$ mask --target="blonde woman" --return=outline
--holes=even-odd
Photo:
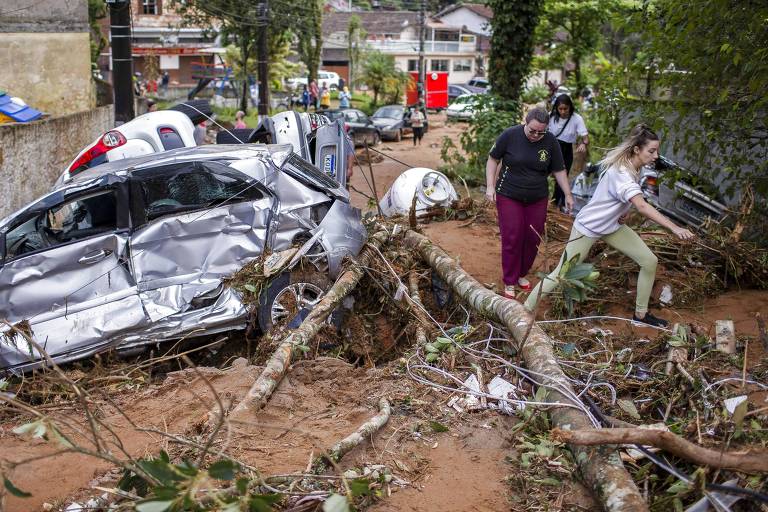
[[[602,163],[603,173],[593,196],[585,207],[581,209],[576,217],[565,251],[556,269],[532,290],[525,304],[530,311],[534,309],[540,295],[551,293],[556,285],[556,279],[565,258],[571,259],[575,256],[580,263],[586,258],[592,245],[600,239],[634,260],[640,267],[637,286],[635,311],[633,320],[656,327],[666,327],[668,322],[648,312],[648,303],[655,278],[657,258],[638,235],[626,225],[621,224],[621,219],[633,205],[642,215],[666,228],[681,240],[688,240],[694,237],[693,233],[678,226],[645,201],[638,183],[640,168],[653,162],[658,158],[659,137],[643,124],[635,127],[621,144],[608,153]]]

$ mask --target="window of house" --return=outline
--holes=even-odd
[[[157,15],[161,14],[160,5],[161,0],[142,0],[142,10],[143,14],[148,15]]]
[[[472,59],[453,59],[453,71],[457,72],[464,71],[472,71]]]
[[[449,59],[431,59],[430,64],[430,71],[437,72],[445,71],[445,72],[449,71]]]
[[[407,63],[407,69],[409,72],[418,71],[419,69],[419,60],[417,59],[409,59]]]

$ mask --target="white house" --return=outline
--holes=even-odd
[[[457,26],[476,34],[480,34],[487,37],[491,36],[491,30],[490,21],[493,16],[493,12],[490,7],[481,4],[472,3],[468,4],[457,4],[447,7],[433,16],[434,18],[439,20],[448,25]]]

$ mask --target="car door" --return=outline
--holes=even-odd
[[[152,322],[208,305],[223,291],[222,279],[230,275],[264,251],[274,200],[266,190],[242,173],[221,163],[209,162],[187,162],[133,172],[131,179],[131,214],[136,226],[130,241],[133,270],[143,304]]]
[[[106,346],[112,337],[139,327],[147,322],[128,263],[128,241],[127,190],[124,183],[105,182],[94,187],[77,190],[71,193],[58,191],[50,194],[15,217],[2,232],[2,263],[0,267],[0,316],[13,323],[29,321],[34,338],[55,360],[62,362],[86,356]],[[0,343],[0,366],[21,369],[42,356],[36,351],[19,343]]]
[[[330,124],[319,127],[316,131],[315,154],[315,163],[317,167],[340,183],[342,186],[346,186],[346,179],[347,159],[349,148],[346,147],[344,129],[341,122],[337,121]]]
[[[375,135],[377,131],[375,126],[366,114],[360,111],[357,111],[358,117],[358,123],[360,124],[361,138],[361,143],[373,144],[375,140]]]

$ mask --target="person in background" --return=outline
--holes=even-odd
[[[204,145],[206,142],[206,134],[207,128],[206,130],[207,123],[206,121],[202,121],[195,126],[194,130],[193,135],[196,145]]]
[[[340,92],[341,91],[345,90],[346,84],[346,83],[343,77],[340,77],[338,82],[337,84],[337,88]]]
[[[330,91],[324,81],[321,88],[320,97],[320,108],[324,110],[330,108]]]
[[[575,110],[573,102],[569,95],[561,94],[556,99],[553,105],[548,125],[548,131],[552,133],[558,141],[563,156],[566,173],[570,173],[573,162],[573,144],[580,140],[575,150],[579,153],[585,153],[589,142],[588,131],[583,119]],[[562,210],[565,206],[565,195],[559,184],[555,183],[553,198],[554,204]]]
[[[147,112],[156,112],[158,109],[158,107],[155,101],[154,101],[150,99],[148,100],[147,101]]]
[[[311,99],[310,94],[306,85],[301,86],[303,87],[301,95],[301,103],[304,107],[304,111],[307,112]]]
[[[352,105],[350,103],[351,99],[351,95],[348,88],[345,86],[339,94],[339,108],[348,108]]]
[[[164,71],[162,75],[161,82],[161,89],[164,96],[167,95],[168,88],[170,79],[168,71]]]
[[[604,170],[594,194],[586,206],[581,209],[575,218],[570,236],[559,264],[550,274],[539,283],[526,300],[525,305],[529,310],[533,311],[541,295],[550,293],[554,290],[561,267],[565,259],[585,260],[593,244],[601,239],[639,264],[640,270],[637,282],[636,304],[633,320],[656,327],[668,327],[668,322],[648,312],[648,304],[655,277],[657,258],[638,234],[621,222],[633,205],[644,216],[666,228],[683,241],[692,239],[694,235],[688,230],[678,226],[646,202],[638,182],[641,168],[654,162],[658,158],[659,137],[645,125],[641,124],[635,127],[621,144],[609,152],[601,163]]]
[[[414,107],[410,107],[410,113],[409,115],[411,127],[413,131],[413,145],[416,146],[418,141],[419,146],[423,137],[423,134],[425,117],[418,106]]]
[[[245,113],[241,110],[236,112],[235,119],[234,128],[237,129],[244,129],[248,127],[244,121]]]
[[[502,246],[502,264],[505,298],[515,298],[516,286],[528,291],[532,285],[525,277],[534,263],[545,225],[549,193],[547,176],[552,173],[565,192],[567,208],[572,208],[573,201],[559,145],[553,134],[546,132],[550,114],[543,107],[535,107],[526,115],[524,124],[508,128],[498,137],[490,152],[486,167],[486,200],[496,203]]]
[[[319,93],[320,95],[319,89],[315,80],[312,80],[309,85],[310,101],[311,105],[317,110],[319,102]]]

